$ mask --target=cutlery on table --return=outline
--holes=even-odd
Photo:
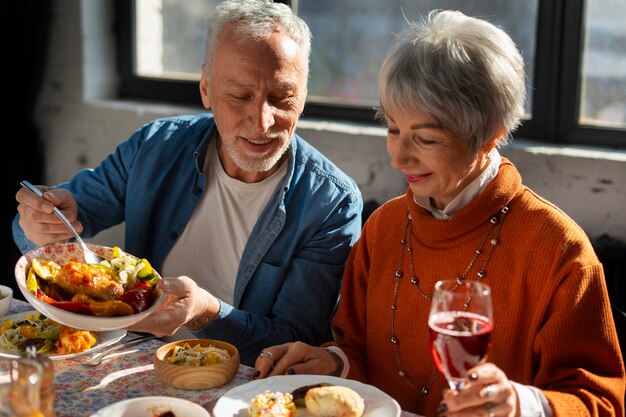
[[[88,264],[96,265],[105,260],[104,258],[98,255],[89,249],[85,243],[71,224],[70,222],[58,208],[59,207],[54,207],[54,212],[63,222],[70,230],[75,236],[77,241],[82,247],[85,261]],[[38,188],[33,185],[27,180],[23,180],[19,182],[21,186],[28,189],[40,197],[43,196],[43,192]]]
[[[129,340],[117,345],[111,347],[95,354],[89,359],[82,364],[89,366],[96,366],[100,364],[107,355],[125,347],[133,346],[153,339],[157,339],[159,337],[151,334],[143,334],[142,336]]]

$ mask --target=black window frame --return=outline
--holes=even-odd
[[[578,123],[579,111],[582,31],[584,15],[584,0],[539,0],[536,34],[536,53],[534,67],[526,69],[533,72],[534,76],[532,109],[533,118],[525,121],[515,133],[515,138],[525,138],[560,145],[582,145],[626,149],[626,129],[583,126]],[[139,99],[191,106],[200,106],[198,81],[163,80],[136,76],[133,67],[134,45],[133,38],[134,0],[116,0],[115,5],[118,63],[120,79],[118,97],[126,99]],[[307,101],[302,117],[351,122],[373,125],[379,124],[374,118],[375,109],[370,108]],[[292,1],[279,1],[288,4]]]

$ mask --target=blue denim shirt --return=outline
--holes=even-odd
[[[219,339],[235,344],[240,352],[242,363],[251,365],[263,347],[299,340],[315,345],[331,339],[330,322],[338,301],[341,279],[348,253],[360,234],[363,203],[357,184],[329,160],[300,137],[294,134],[288,154],[288,169],[284,181],[278,185],[255,225],[244,250],[237,274],[232,306],[223,301],[217,319],[204,328],[194,333],[197,337]],[[192,116],[181,116],[157,120],[145,125],[124,142],[96,168],[81,170],[69,182],[58,185],[71,191],[78,205],[78,219],[85,227],[82,237],[89,238],[103,230],[125,221],[125,250],[133,255],[146,258],[159,271],[165,258],[184,229],[206,188],[206,175],[201,171],[209,142],[214,136],[215,124],[210,113]],[[25,237],[16,217],[13,222],[14,241],[23,253],[37,246]]]

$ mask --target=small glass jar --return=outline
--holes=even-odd
[[[39,398],[40,410],[44,417],[57,417],[53,407],[56,393],[54,382],[54,366],[51,359],[45,355],[38,355],[33,345],[26,348],[26,358],[37,361],[41,365],[42,373],[39,388],[40,395]]]
[[[9,412],[12,417],[44,417],[40,405],[40,388],[43,375],[43,366],[35,359],[26,357],[24,358],[14,359],[10,360],[9,371],[10,385],[6,403],[3,407],[8,408]]]
[[[11,359],[0,358],[0,417],[10,417],[14,415],[12,405],[9,400],[11,397],[11,389],[12,387],[11,378],[13,366]]]

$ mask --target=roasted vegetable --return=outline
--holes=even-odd
[[[131,306],[135,313],[138,313],[145,310],[149,305],[154,287],[145,281],[138,281],[131,290],[127,291],[119,297],[119,301],[124,302]]]
[[[58,308],[75,313],[86,315],[94,315],[89,303],[85,302],[65,301],[53,301],[48,303]]]
[[[50,297],[43,292],[39,287],[38,282],[34,271],[31,275],[32,267],[29,271],[28,276],[26,282],[27,289],[40,300],[49,304],[53,304],[58,301]]]
[[[151,266],[149,262],[145,259],[141,259],[137,265],[138,270],[137,274],[137,278],[142,281],[148,282],[151,286],[155,286],[158,282],[159,278],[158,276]]]
[[[103,301],[95,300],[84,294],[78,294],[73,296],[71,302],[84,303],[88,305],[93,315],[100,317],[105,317],[124,316],[133,314],[134,312],[133,308],[128,304],[119,300],[111,300]]]
[[[51,281],[57,274],[61,268],[56,262],[50,260],[46,260],[38,258],[32,259],[31,267],[38,276],[46,281]]]
[[[37,278],[37,277],[34,270],[32,266],[31,266],[28,271],[28,272],[25,284],[28,291],[36,295],[38,287]]]

